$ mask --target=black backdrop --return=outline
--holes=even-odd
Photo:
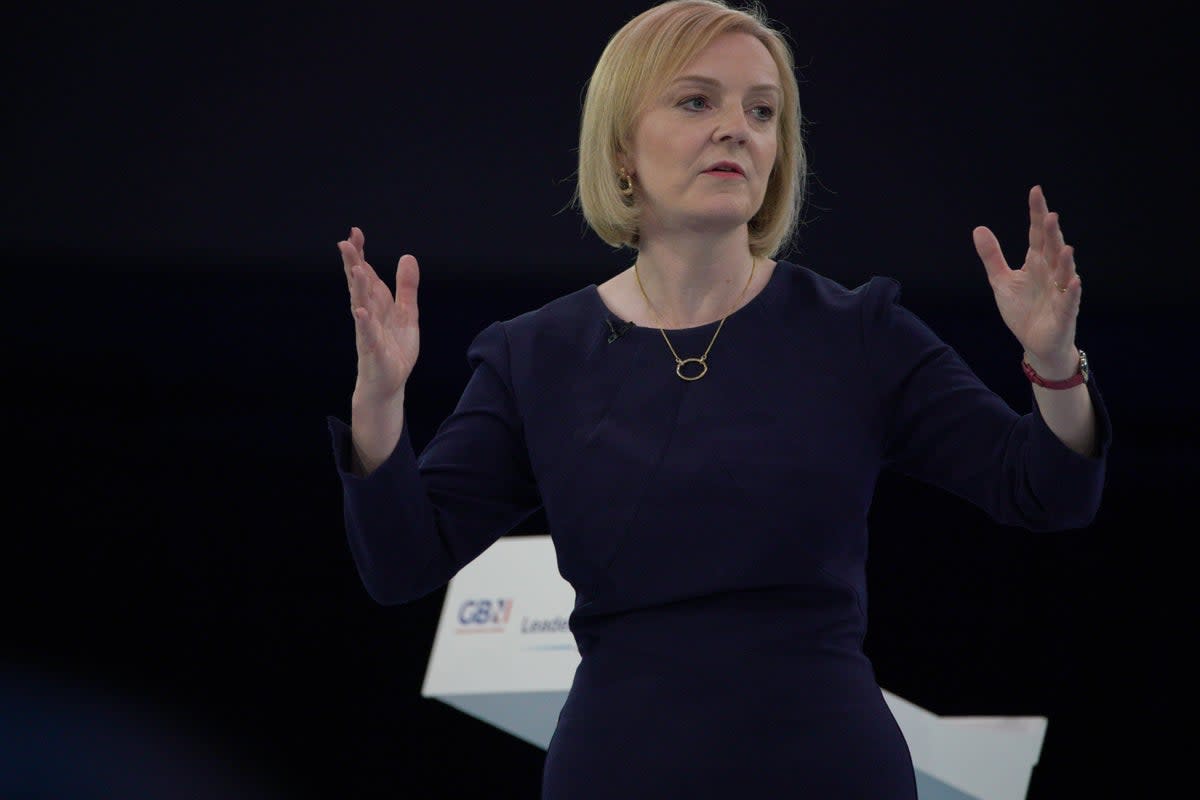
[[[9,22],[3,55],[7,109],[5,383],[12,513],[3,548],[5,632],[0,660],[0,788],[64,797],[537,797],[543,752],[418,693],[443,593],[395,609],[374,606],[359,584],[346,546],[324,415],[347,417],[354,376],[353,334],[335,243],[352,223],[365,228],[369,255],[389,280],[402,252],[421,258],[422,354],[409,388],[409,423],[419,448],[452,407],[468,375],[464,348],[481,328],[615,273],[631,258],[600,243],[569,208],[580,92],[605,39],[643,3],[292,5],[255,0],[226,8],[186,4],[25,8]],[[999,527],[950,497],[886,476],[873,511],[870,650],[885,688],[942,714],[1045,714],[1051,721],[1029,797],[1154,796],[1177,766],[1165,722],[1183,718],[1182,645],[1194,630],[1186,546],[1197,427],[1189,379],[1195,336],[1191,225],[1194,173],[1182,20],[1169,3],[1144,3],[1105,13],[1085,4],[815,4],[771,6],[795,42],[814,178],[807,222],[792,258],[849,285],[886,273],[904,284],[904,298],[1019,410],[1030,405],[1015,343],[1000,321],[969,235],[977,223],[992,226],[1013,261],[1023,254],[1026,191],[1039,182],[1062,218],[1086,284],[1079,332],[1111,409],[1116,433],[1104,507],[1092,528],[1046,535]]]

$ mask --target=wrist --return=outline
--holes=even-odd
[[[1068,370],[1061,367],[1058,359],[1049,360],[1031,358],[1031,354],[1026,353],[1022,361],[1022,369],[1032,384],[1053,390],[1069,389],[1087,382],[1090,376],[1086,353],[1074,347],[1076,353],[1073,368]],[[1044,366],[1049,362],[1052,366]]]
[[[362,467],[360,475],[370,474],[389,457],[402,435],[404,423],[404,396],[402,392],[384,401],[367,401],[356,392],[351,404],[351,441],[357,463]]]
[[[1079,349],[1073,345],[1068,349],[1062,352],[1043,357],[1037,356],[1027,350],[1023,353],[1023,362],[1031,367],[1038,376],[1047,381],[1058,381],[1070,379],[1079,372],[1081,353]]]

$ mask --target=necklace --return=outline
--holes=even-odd
[[[752,266],[747,282],[733,307],[721,320],[708,346],[700,357],[681,358],[673,347],[662,326],[662,320],[656,309],[649,299],[642,284],[636,261],[634,266],[637,282],[645,300],[654,313],[660,324],[660,331],[676,362],[676,373],[681,380],[693,381],[704,377],[708,370],[707,357],[728,316],[742,299],[752,280],[756,266],[757,260],[752,258]],[[698,364],[700,369],[697,375],[684,375],[684,366],[690,363]]]

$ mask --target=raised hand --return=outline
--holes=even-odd
[[[1018,270],[1010,268],[992,231],[982,226],[975,228],[972,234],[976,250],[984,265],[1002,318],[1024,348],[1030,360],[1051,372],[1069,374],[1075,371],[1078,361],[1078,353],[1075,346],[1076,321],[1081,299],[1081,280],[1075,269],[1074,248],[1065,243],[1057,212],[1049,211],[1041,186],[1033,186],[1029,194],[1029,241],[1024,263]]]
[[[420,269],[413,255],[401,256],[396,269],[396,291],[394,296],[364,257],[364,232],[352,226],[349,238],[338,243],[349,290],[351,312],[354,318],[358,368],[352,401],[352,432],[356,453],[364,470],[369,473],[390,454],[399,439],[403,423],[404,388],[419,355],[419,334],[417,296]]]

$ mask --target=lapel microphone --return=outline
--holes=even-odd
[[[610,334],[606,340],[610,344],[614,342],[634,325],[633,321],[624,322],[619,326],[614,326],[612,319],[606,315],[605,319],[610,329]]]

